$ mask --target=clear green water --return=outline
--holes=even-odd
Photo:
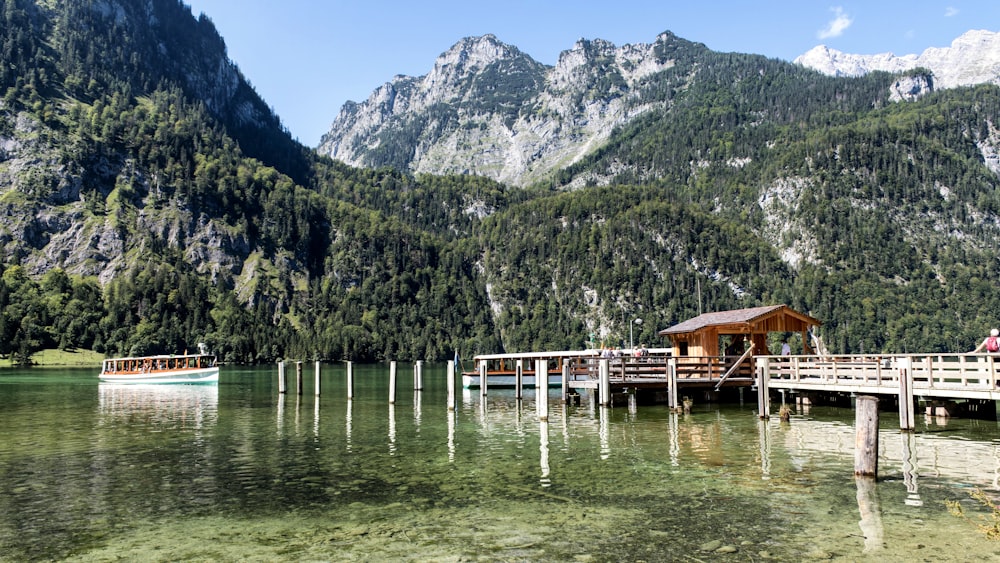
[[[949,514],[943,501],[959,500],[974,519],[988,514],[968,496],[977,487],[996,497],[1000,488],[1000,430],[996,422],[926,420],[915,435],[901,435],[891,414],[882,416],[880,479],[870,490],[853,479],[853,411],[815,408],[786,423],[757,421],[753,407],[696,405],[692,415],[674,415],[662,406],[598,408],[585,399],[581,407],[563,408],[552,390],[548,423],[538,422],[532,390],[519,405],[511,391],[492,390],[484,406],[477,391],[460,393],[458,411],[448,414],[443,365],[425,366],[423,392],[413,392],[410,367],[401,365],[396,404],[388,405],[388,366],[356,366],[356,397],[347,402],[344,366],[324,366],[322,398],[314,398],[310,364],[304,394],[278,395],[275,369],[223,367],[219,386],[108,387],[97,384],[96,370],[3,370],[0,378],[0,560],[141,561],[823,561],[999,561],[1000,544],[987,541],[972,523]]]

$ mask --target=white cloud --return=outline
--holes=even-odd
[[[846,29],[854,22],[843,10],[841,6],[831,8],[835,15],[834,19],[829,22],[826,27],[817,33],[818,39],[824,39],[838,37],[843,34]]]
[[[954,6],[949,6],[948,8],[947,6],[945,13],[945,17],[951,17],[956,16],[959,12],[958,8],[952,7]]]

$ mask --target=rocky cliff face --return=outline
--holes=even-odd
[[[859,76],[874,71],[903,72],[920,67],[932,70],[934,86],[938,88],[950,88],[987,83],[1000,84],[1000,33],[983,30],[973,30],[962,35],[953,41],[950,47],[940,48],[929,48],[919,55],[912,54],[900,56],[889,53],[870,55],[848,54],[820,45],[792,61],[831,76]]]
[[[475,173],[520,186],[541,179],[552,170],[569,165],[600,146],[615,128],[654,107],[640,102],[635,94],[644,78],[673,66],[673,58],[663,55],[678,38],[663,33],[654,44],[616,46],[604,40],[581,40],[571,49],[562,53],[555,67],[546,67],[491,35],[464,39],[438,58],[431,73],[419,78],[399,76],[375,91],[365,102],[346,104],[318,148],[319,152],[355,166],[372,166],[388,163],[420,173]]]

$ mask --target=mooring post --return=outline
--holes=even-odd
[[[486,360],[480,360],[479,363],[478,368],[480,376],[480,387],[481,397],[487,397],[487,378],[488,368]]]
[[[346,361],[347,389],[347,397],[349,400],[354,398],[354,386],[353,365],[353,361]]]
[[[878,431],[879,417],[878,408],[879,400],[877,396],[861,395],[856,398],[856,423],[855,465],[854,472],[857,476],[877,477],[878,447]]]
[[[548,421],[548,359],[536,359],[535,365],[536,408],[538,412],[539,421]]]
[[[673,410],[675,410],[680,407],[680,403],[678,395],[677,374],[677,359],[672,357],[667,360],[668,394],[668,407]]]
[[[448,397],[447,399],[448,411],[454,411],[456,407],[456,375],[455,373],[456,365],[454,360],[449,360],[447,366],[447,391]]]
[[[423,360],[417,360],[414,366],[414,390],[422,390],[422,380]]]
[[[757,382],[758,392],[758,413],[760,419],[769,419],[770,413],[769,380],[770,378],[768,358],[759,357],[756,361]]]
[[[389,403],[394,404],[396,400],[396,385],[397,365],[397,361],[391,361],[390,364],[389,394]]]
[[[315,362],[315,385],[314,383],[315,391],[315,396],[321,396],[321,363],[318,359]]]
[[[912,359],[909,357],[898,358],[899,380],[900,389],[899,398],[899,409],[900,429],[904,431],[911,431],[915,430],[915,413],[913,385]]]
[[[296,379],[297,395],[303,395],[303,382],[302,361],[296,361]]]
[[[277,363],[278,371],[278,380],[279,394],[283,394],[287,393],[287,387],[285,375],[285,370],[284,361],[278,359]]]
[[[564,358],[562,362],[561,379],[561,395],[563,404],[568,404],[569,400],[569,386],[570,366],[571,360],[568,358]]]
[[[521,357],[516,360],[515,371],[515,399],[523,399],[524,360]]]
[[[607,406],[611,404],[610,379],[610,361],[607,359],[601,359],[599,366],[599,386],[600,390],[599,397],[599,404],[602,406]]]

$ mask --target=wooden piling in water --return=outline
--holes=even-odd
[[[516,360],[515,367],[515,399],[523,399],[523,384],[524,364],[524,360],[520,358]]]
[[[315,381],[314,385],[315,389],[315,396],[321,396],[321,363],[318,359],[315,362]]]
[[[879,400],[877,396],[863,395],[856,398],[856,417],[855,426],[856,436],[854,473],[858,476],[876,477],[878,460],[878,429],[879,417],[878,408]]]
[[[486,361],[482,360],[479,363],[478,368],[480,376],[480,387],[481,397],[486,397],[488,385],[487,384],[488,366]]]
[[[599,406],[609,406],[611,403],[610,380],[610,363],[608,359],[601,359],[599,365]]]
[[[277,362],[278,372],[278,380],[279,394],[287,394],[287,387],[285,375],[284,363],[281,359]]]
[[[296,381],[297,395],[303,395],[303,380],[302,361],[296,361]]]
[[[898,359],[899,371],[899,383],[900,387],[899,400],[899,411],[900,429],[904,431],[911,431],[915,430],[915,405],[913,387],[913,382],[912,359],[907,357]]]
[[[539,421],[548,421],[548,361],[544,359],[537,359],[535,362],[536,407]]]
[[[448,411],[454,411],[456,408],[456,384],[455,380],[456,376],[455,371],[456,365],[454,360],[449,360],[447,366],[447,377]]]
[[[758,399],[758,413],[760,419],[769,419],[770,413],[770,400],[768,383],[770,379],[769,364],[766,358],[758,358],[756,367]]]
[[[569,404],[569,388],[570,366],[571,359],[563,359],[562,363],[561,380],[561,395],[563,404]]]
[[[347,379],[347,397],[349,400],[354,398],[354,387],[353,366],[353,362],[347,361],[346,365]]]
[[[417,360],[414,365],[414,390],[419,391],[423,389],[422,381],[423,367],[423,360]]]
[[[389,396],[389,403],[394,404],[396,400],[396,385],[397,365],[397,361],[391,361],[390,364]]]

